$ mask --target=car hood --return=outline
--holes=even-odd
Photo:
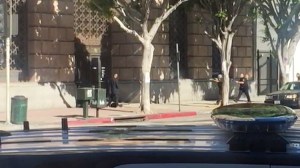
[[[55,153],[92,151],[113,150],[121,151],[132,150],[182,150],[219,151],[229,151],[227,141],[233,134],[233,133],[222,130],[215,126],[205,126],[200,126],[120,126],[116,127],[112,126],[88,127],[78,128],[71,128],[68,130],[48,129],[44,130],[1,132],[1,138],[0,155],[4,154],[37,153],[46,153],[53,152]],[[292,128],[282,134],[287,135],[287,139],[293,139],[294,134],[295,128]],[[295,148],[291,149],[300,152],[299,148]],[[300,132],[300,126],[298,131]]]
[[[5,132],[1,139],[0,155],[6,153],[16,153],[55,152],[83,151],[114,150],[142,150],[146,149],[157,150],[163,150],[186,149],[193,150],[197,149],[210,150],[226,150],[227,147],[226,142],[230,135],[228,132],[223,131],[216,127],[210,127],[208,128],[204,126],[201,127],[195,126],[120,126],[116,127],[101,126],[99,127],[93,127],[71,128],[68,130],[41,130],[23,131]]]
[[[271,95],[286,94],[296,94],[300,92],[299,90],[278,90],[280,91],[276,91],[268,94],[266,95]]]
[[[118,168],[116,167],[142,163],[200,163],[200,165],[193,167],[202,167],[201,163],[205,164],[209,163],[216,164],[220,167],[219,163],[232,164],[236,164],[240,163],[249,164],[264,164],[268,167],[273,164],[297,164],[300,158],[299,137],[300,127],[295,126],[287,131],[280,134],[288,143],[286,152],[264,152],[256,153],[246,150],[238,152],[234,152],[230,151],[228,143],[232,143],[232,139],[240,141],[240,139],[233,138],[234,133],[224,131],[212,125],[201,125],[199,126],[130,126],[71,128],[67,130],[52,130],[54,129],[7,132],[0,132],[1,139],[0,152],[0,167],[23,167],[30,168],[45,167],[49,168],[64,167],[74,168],[85,167]],[[137,165],[135,168],[144,166]],[[278,158],[283,161],[279,163]],[[231,165],[225,167],[236,167]],[[183,165],[179,168],[187,167]]]

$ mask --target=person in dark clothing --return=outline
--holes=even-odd
[[[240,98],[243,93],[245,94],[247,98],[247,102],[250,103],[251,101],[249,94],[248,78],[248,75],[246,75],[246,78],[243,73],[240,75],[240,79],[237,81],[235,82],[237,83],[241,86],[239,86],[239,91],[238,95],[234,101],[237,102],[238,102]]]
[[[119,91],[118,80],[118,74],[114,74],[112,79],[110,80],[109,85],[109,90],[110,94],[109,99],[108,106],[112,106],[117,107],[119,103],[118,100],[119,96],[118,98]],[[113,102],[116,104],[112,105],[112,103]]]
[[[216,103],[216,104],[220,104],[222,101],[222,94],[223,82],[223,78],[222,74],[219,74],[217,78],[212,80],[217,83],[218,89],[218,99]]]

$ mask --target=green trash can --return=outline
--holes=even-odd
[[[24,96],[15,96],[11,98],[11,123],[16,124],[21,124],[25,121],[27,120],[27,103],[28,99]]]

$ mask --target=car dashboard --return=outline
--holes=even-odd
[[[211,125],[194,126],[190,125],[182,126],[141,126],[129,125],[125,126],[101,126],[73,128],[51,129],[29,130],[7,132],[1,131],[0,168],[20,167],[33,168],[79,168],[83,167],[88,168],[213,168],[217,167],[228,168],[268,168],[272,167],[276,168],[287,167],[300,167],[300,128],[296,125],[287,131],[279,134],[288,142],[285,152],[273,152],[266,150],[253,151],[249,149],[238,150],[240,149],[230,150],[228,141],[233,135],[233,133],[222,130],[215,126]]]

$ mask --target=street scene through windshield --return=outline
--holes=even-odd
[[[300,59],[300,22],[299,18],[300,2],[291,0],[149,0],[1,0],[0,5],[0,117],[0,167],[24,167],[190,167],[219,167],[216,163],[222,164],[222,167],[261,167],[300,166],[295,160],[300,159],[299,125],[300,103]],[[21,163],[10,163],[11,156],[17,156]],[[273,152],[286,159],[277,159]],[[36,163],[36,156],[40,157]]]

